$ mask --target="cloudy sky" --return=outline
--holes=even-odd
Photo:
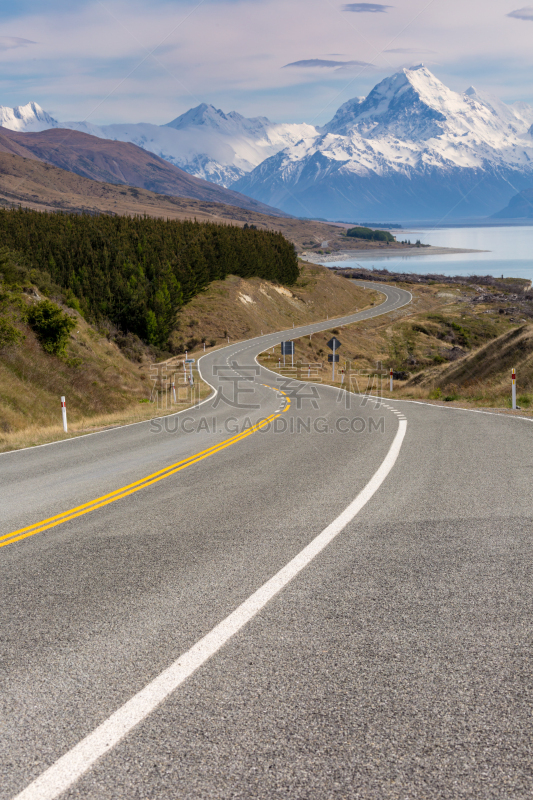
[[[472,84],[508,101],[523,100],[533,103],[533,6],[521,6],[514,0],[390,0],[390,4],[340,2],[333,0],[152,0],[4,0],[0,5],[0,105],[13,106],[35,100],[59,120],[88,120],[94,123],[151,121],[162,124],[204,101],[226,111],[235,110],[248,116],[265,115],[274,120],[324,124],[344,100],[367,93],[379,80],[403,67],[423,62],[451,88],[462,91]]]

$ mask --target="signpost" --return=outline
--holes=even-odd
[[[294,341],[286,341],[281,343],[281,353],[284,358],[284,367],[285,365],[285,356],[290,354],[291,358],[291,365],[294,366]]]
[[[333,352],[333,354],[328,356],[328,361],[332,363],[332,383],[335,379],[335,363],[339,363],[339,357],[336,353],[336,350],[340,348],[341,343],[334,335],[331,340],[326,344]]]
[[[192,386],[194,382],[193,379],[192,366],[195,362],[195,358],[186,358],[184,362],[184,365],[189,365],[189,381]]]

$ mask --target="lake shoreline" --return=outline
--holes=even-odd
[[[374,250],[363,249],[343,250],[329,254],[320,254],[304,252],[299,255],[300,259],[310,262],[325,265],[333,262],[342,261],[351,261],[355,259],[364,260],[383,260],[388,258],[454,255],[482,253],[492,251],[486,250],[443,247],[435,246],[428,246],[420,247],[414,246],[410,248],[402,248],[390,247],[386,249]]]

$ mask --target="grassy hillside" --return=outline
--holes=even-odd
[[[61,423],[60,396],[66,396],[69,422],[69,437],[113,425],[137,421],[177,410],[154,404],[154,364],[169,357],[145,345],[134,335],[125,336],[108,324],[91,326],[78,312],[67,305],[65,295],[51,284],[48,291],[51,302],[75,324],[67,333],[64,351],[55,354],[45,351],[46,342],[30,324],[29,312],[47,299],[30,281],[23,287],[10,287],[0,282],[0,451],[64,438]],[[234,276],[213,283],[179,312],[177,325],[172,335],[177,346],[184,344],[197,359],[204,351],[204,338],[207,350],[225,345],[228,334],[233,341],[320,319],[327,313],[345,313],[378,300],[378,296],[350,285],[324,268],[303,265],[301,277],[293,287],[288,288],[257,278],[245,279]],[[182,373],[182,356],[172,357],[168,366]],[[179,408],[188,407],[186,396],[181,398]],[[202,386],[202,398],[210,391],[206,384]]]
[[[375,374],[378,362],[382,365],[384,395],[388,396],[388,373],[391,366],[395,372],[394,396],[471,406],[509,408],[511,395],[510,371],[513,366],[517,368],[519,405],[528,409],[533,403],[533,323],[533,299],[521,289],[521,296],[517,298],[515,282],[509,281],[506,290],[504,282],[499,282],[498,293],[488,292],[474,282],[446,283],[431,281],[425,284],[398,284],[414,293],[412,304],[388,315],[341,328],[336,328],[296,341],[295,360],[305,364],[314,363],[313,376],[321,382],[331,383],[331,365],[327,363],[327,340],[335,333],[342,343],[339,366],[356,373]],[[265,353],[260,359],[265,365],[276,370],[280,354],[278,347],[274,353]],[[336,384],[340,384],[341,376],[336,373]]]
[[[509,407],[511,393],[511,372],[514,367],[517,372],[517,385],[518,405],[528,410],[533,404],[533,325],[528,323],[512,328],[484,345],[475,349],[453,364],[423,372],[406,383],[403,390],[407,394],[426,391],[429,398],[453,401],[463,400],[467,402],[493,407],[498,406]]]
[[[285,287],[254,278],[246,280],[231,275],[227,280],[215,282],[203,293],[195,298],[180,311],[176,328],[172,335],[175,346],[202,351],[202,340],[223,344],[229,335],[231,341],[251,338],[272,331],[281,330],[339,315],[349,313],[380,301],[381,295],[361,288],[337,277],[326,268],[302,263],[300,278],[292,287]]]
[[[70,333],[63,353],[59,355],[48,353],[27,320],[28,311],[42,302],[42,296],[34,289],[27,287],[26,292],[3,289],[0,293],[0,449],[6,449],[59,438],[61,434],[60,395],[67,396],[69,421],[73,430],[78,431],[124,417],[147,415],[146,404],[138,402],[149,398],[150,392],[147,370],[149,360],[143,352],[138,362],[128,359],[115,344],[83,320],[77,312],[64,306],[60,306],[62,312],[75,324]]]

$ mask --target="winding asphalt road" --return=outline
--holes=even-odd
[[[378,402],[325,387],[280,382],[275,374],[256,366],[256,355],[279,341],[391,311],[409,301],[407,292],[380,285],[385,304],[355,315],[226,347],[201,359],[201,372],[217,391],[216,397],[180,415],[38,448],[0,455],[1,494],[0,583],[1,712],[0,717],[0,796],[2,800],[173,798],[530,798],[533,792],[531,643],[533,638],[532,423],[526,420],[400,401]]]

